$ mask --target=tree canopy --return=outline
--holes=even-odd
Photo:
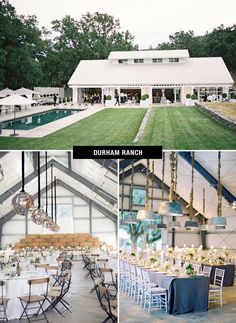
[[[39,86],[65,86],[80,60],[93,59],[106,59],[111,51],[120,50],[137,50],[137,46],[134,45],[134,37],[128,30],[124,31],[121,28],[119,19],[105,13],[86,13],[78,20],[70,16],[66,16],[60,20],[55,20],[51,22],[51,30],[47,30],[38,26],[37,16],[31,16],[17,15],[14,7],[6,0],[0,0],[0,89],[6,87],[14,89],[22,86],[26,87]],[[218,27],[202,36],[196,36],[193,31],[181,31],[169,36],[169,41],[158,45],[157,49],[188,49],[191,56],[195,57],[208,56],[222,56],[231,73],[236,75],[236,24],[229,28],[222,25]]]

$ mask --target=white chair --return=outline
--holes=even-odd
[[[131,298],[135,299],[136,294],[137,290],[137,282],[136,271],[136,267],[134,265],[130,265],[130,276],[131,284],[130,288],[129,295]]]
[[[167,313],[167,291],[165,288],[157,287],[152,287],[151,284],[148,272],[144,270],[142,272],[143,279],[144,293],[144,311],[148,303],[148,315],[150,312],[151,308],[156,308],[161,310],[163,307]]]
[[[193,264],[193,267],[196,274],[200,274],[202,272],[202,268],[201,264]]]
[[[204,276],[210,277],[211,273],[212,267],[206,266],[204,264],[203,268],[203,272]]]
[[[120,260],[119,263],[119,270],[120,280],[119,278],[120,287],[121,291],[124,291],[125,281],[125,273],[124,262]]]
[[[222,307],[222,292],[223,282],[224,278],[225,270],[224,270],[217,268],[216,267],[214,278],[214,284],[210,284],[209,291],[209,303],[216,303],[220,302],[220,306]]]
[[[130,265],[128,263],[124,262],[124,269],[125,267],[124,275],[125,279],[124,286],[124,292],[127,293],[128,296],[130,293],[131,284],[131,280]]]
[[[144,288],[143,283],[142,272],[140,268],[138,267],[136,267],[137,277],[137,292],[135,296],[136,297],[137,295],[137,303],[138,305],[140,301],[140,306],[142,307],[143,300],[144,296]],[[135,301],[135,298],[134,299]]]

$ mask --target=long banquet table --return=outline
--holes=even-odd
[[[181,314],[191,312],[204,311],[208,310],[209,284],[209,277],[200,276],[194,277],[177,277],[158,274],[157,272],[149,272],[149,276],[152,283],[156,283],[160,287],[166,288],[168,291],[168,314]]]

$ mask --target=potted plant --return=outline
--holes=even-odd
[[[115,99],[112,99],[114,98],[110,95],[107,95],[106,97],[106,101],[105,106],[108,107],[113,107],[115,103]]]
[[[186,94],[186,99],[185,104],[188,106],[192,105],[191,104],[191,94],[189,93]]]
[[[149,95],[147,94],[145,94],[141,96],[140,105],[141,106],[143,106],[148,107],[150,104]]]
[[[228,97],[227,93],[223,93],[222,95],[223,101],[226,101],[227,96]]]

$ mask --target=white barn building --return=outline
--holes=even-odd
[[[111,52],[107,60],[81,60],[68,83],[73,90],[73,103],[82,103],[85,92],[89,89],[93,89],[103,95],[111,95],[113,99],[115,94],[132,96],[134,95],[140,98],[144,94],[148,94],[150,103],[156,103],[169,102],[186,104],[186,94],[196,94],[198,100],[203,100],[204,96],[211,94],[218,98],[224,93],[228,94],[230,88],[233,84],[233,80],[222,58],[220,57],[201,57],[193,58],[189,56],[188,50],[183,49],[181,50],[159,50]]]

